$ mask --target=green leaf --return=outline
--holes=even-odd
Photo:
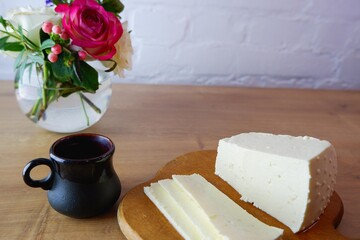
[[[55,42],[53,40],[49,39],[45,40],[44,42],[42,42],[41,46],[41,50],[42,50],[53,47],[55,44]]]
[[[50,39],[50,36],[46,33],[40,28],[39,35],[40,33],[40,40],[42,43],[46,41],[48,39]]]
[[[16,70],[15,73],[15,89],[18,89],[19,83],[18,85],[20,78],[20,74],[18,70]]]
[[[1,23],[3,27],[6,28],[7,26],[7,22],[1,15],[0,17],[0,25]]]
[[[34,64],[32,63],[30,63],[26,65],[26,68],[30,69],[28,70],[29,76],[28,76],[30,80],[31,78],[33,67]]]
[[[75,76],[73,77],[74,83],[75,85],[83,87],[85,91],[92,93],[95,93],[96,91],[99,87],[98,76],[98,72],[92,67],[84,61],[80,61],[77,58],[74,64],[74,70]]]
[[[24,71],[26,67],[27,63],[27,61],[23,61],[20,65],[16,70],[15,81],[17,82],[22,80],[23,78]]]
[[[69,57],[66,53],[62,52],[64,53],[59,54],[58,57],[58,61],[54,63],[50,64],[54,77],[60,82],[70,82],[72,77],[74,74],[72,66],[67,66],[69,65],[65,64],[65,59]]]
[[[82,91],[83,89],[84,88],[74,86],[73,84],[69,83],[63,83],[65,84],[61,84],[60,96],[65,97],[67,97],[76,92]]]
[[[120,13],[124,10],[124,6],[120,0],[103,0],[102,5],[106,11],[116,13],[114,14],[118,14]]]
[[[39,63],[40,65],[44,65],[44,60],[41,56],[37,55],[30,54],[29,56],[28,54],[28,57],[31,61],[35,63]]]
[[[21,43],[17,42],[7,42],[9,43],[5,43],[3,49],[5,51],[9,51],[20,52],[24,50],[24,46]]]
[[[9,39],[9,36],[4,36],[6,37],[0,38],[0,49],[3,50],[4,50],[6,44],[8,39]]]
[[[18,33],[22,36],[26,36],[23,34],[23,29],[21,25],[18,25],[18,30],[17,28]]]
[[[40,42],[43,43],[50,39],[50,36],[46,33],[40,28],[39,35],[40,33]],[[47,52],[46,50],[50,50],[48,49],[43,49],[42,51],[45,58],[47,58],[48,53]]]
[[[19,54],[16,59],[14,64],[15,68],[18,68],[22,62],[23,60],[24,54],[26,50],[24,48]]]
[[[58,5],[59,4],[68,3],[68,1],[64,0],[52,0],[53,4]]]
[[[25,75],[25,79],[31,79],[33,66],[33,63],[28,63],[26,64],[25,62],[19,66],[16,71],[15,84],[15,86],[18,85],[18,81],[21,80],[23,80],[24,75],[24,71],[27,69],[30,69],[28,70],[28,74],[27,78]]]

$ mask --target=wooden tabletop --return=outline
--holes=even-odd
[[[252,131],[278,133],[294,135],[307,135],[328,140],[335,146],[338,156],[338,173],[336,190],[343,201],[345,209],[344,217],[338,229],[343,235],[353,238],[360,238],[360,91],[334,91],[273,89],[222,87],[127,85],[114,84],[110,108],[101,121],[85,131],[107,135],[116,143],[116,152],[114,158],[114,166],[121,180],[123,188],[122,196],[131,188],[153,177],[164,164],[184,153],[204,149],[216,149],[219,139],[240,133]],[[22,179],[22,169],[27,162],[38,157],[47,157],[51,143],[64,135],[49,132],[38,128],[21,113],[15,98],[12,82],[1,81],[0,89],[0,239],[78,239],[125,239],[120,231],[116,217],[116,205],[111,212],[99,217],[79,220],[60,215],[49,206],[45,190],[27,187]],[[41,169],[34,172],[37,177],[46,176],[47,169]]]

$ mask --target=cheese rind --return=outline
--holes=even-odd
[[[233,137],[220,140],[219,143],[215,169],[215,173],[226,181],[242,195],[242,200],[253,203],[257,207],[263,210],[288,226],[295,233],[309,226],[321,215],[327,204],[334,189],[336,175],[337,171],[336,154],[332,145],[328,142],[309,137],[295,137],[284,135],[275,135],[263,133],[245,133]]]

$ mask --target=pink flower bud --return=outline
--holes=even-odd
[[[62,52],[62,48],[61,45],[57,44],[56,44],[52,47],[51,48],[52,53],[56,54],[57,55],[61,53]]]
[[[55,24],[52,28],[52,32],[56,34],[61,34],[62,32],[62,30],[60,26],[56,25]]]
[[[80,51],[79,50],[78,55],[80,59],[81,60],[85,60],[87,56],[87,53],[84,51]]]
[[[67,40],[71,37],[65,32],[62,32],[60,35],[60,38],[65,39],[63,40]]]
[[[52,53],[51,52],[48,56],[48,60],[53,63],[57,62],[58,58],[58,56],[56,54]]]
[[[42,26],[42,29],[45,33],[50,34],[52,31],[53,24],[50,22],[44,22]]]

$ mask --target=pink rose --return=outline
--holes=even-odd
[[[70,4],[59,4],[55,9],[56,12],[63,14],[62,23],[64,30],[70,37],[72,41],[72,44],[81,47],[92,57],[99,60],[107,60],[112,58],[116,52],[115,45],[122,35],[123,31],[122,25],[121,23],[114,13],[108,12],[99,4],[94,0],[76,0]]]

